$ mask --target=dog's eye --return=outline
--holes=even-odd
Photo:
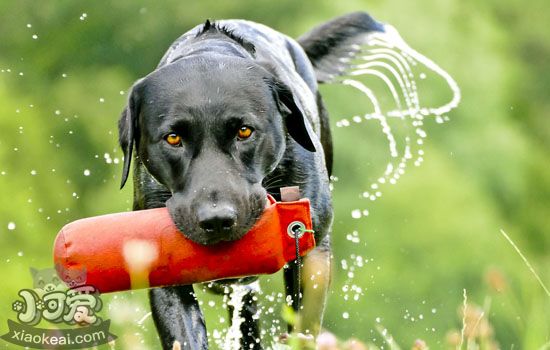
[[[250,127],[246,126],[241,126],[238,131],[237,134],[238,139],[242,140],[247,139],[252,135],[253,131],[254,130]]]
[[[180,146],[182,141],[181,136],[175,133],[171,133],[167,135],[166,134],[165,139],[167,143],[173,146]]]

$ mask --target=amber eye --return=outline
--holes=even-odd
[[[243,140],[248,138],[252,135],[253,131],[253,129],[247,126],[241,126],[238,131],[237,136],[239,139]]]
[[[182,141],[181,136],[175,133],[171,133],[165,136],[165,138],[166,142],[169,144],[173,146],[180,146]]]

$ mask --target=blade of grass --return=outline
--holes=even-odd
[[[549,298],[550,296],[550,292],[549,290],[545,285],[540,277],[534,269],[527,259],[516,245],[503,229],[500,229],[501,234],[505,237],[512,246],[520,256],[526,265],[535,277],[539,283],[546,293]]]
[[[467,300],[467,293],[465,287],[463,290],[463,314],[462,323],[461,336],[461,340],[459,345],[457,348],[457,350],[462,350],[462,349],[464,342],[464,337],[466,325],[466,320]]]
[[[392,336],[388,332],[388,330],[380,325],[376,325],[376,329],[380,334],[389,346],[390,350],[401,350],[397,343],[394,340]]]

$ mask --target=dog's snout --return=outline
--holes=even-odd
[[[237,219],[236,211],[229,205],[216,205],[210,204],[199,209],[198,216],[199,226],[208,233],[230,231],[235,226]]]

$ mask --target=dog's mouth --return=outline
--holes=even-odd
[[[224,242],[236,241],[245,236],[251,229],[261,216],[266,206],[267,201],[265,192],[261,195],[256,195],[252,196],[245,201],[241,201],[234,206],[239,209],[234,210],[234,214],[230,218],[221,211],[217,214],[209,214],[212,216],[207,220],[203,219],[204,215],[196,208],[200,206],[178,205],[177,201],[175,197],[170,198],[166,203],[168,209],[171,217],[179,231],[187,238],[196,243],[203,245],[212,245]]]

